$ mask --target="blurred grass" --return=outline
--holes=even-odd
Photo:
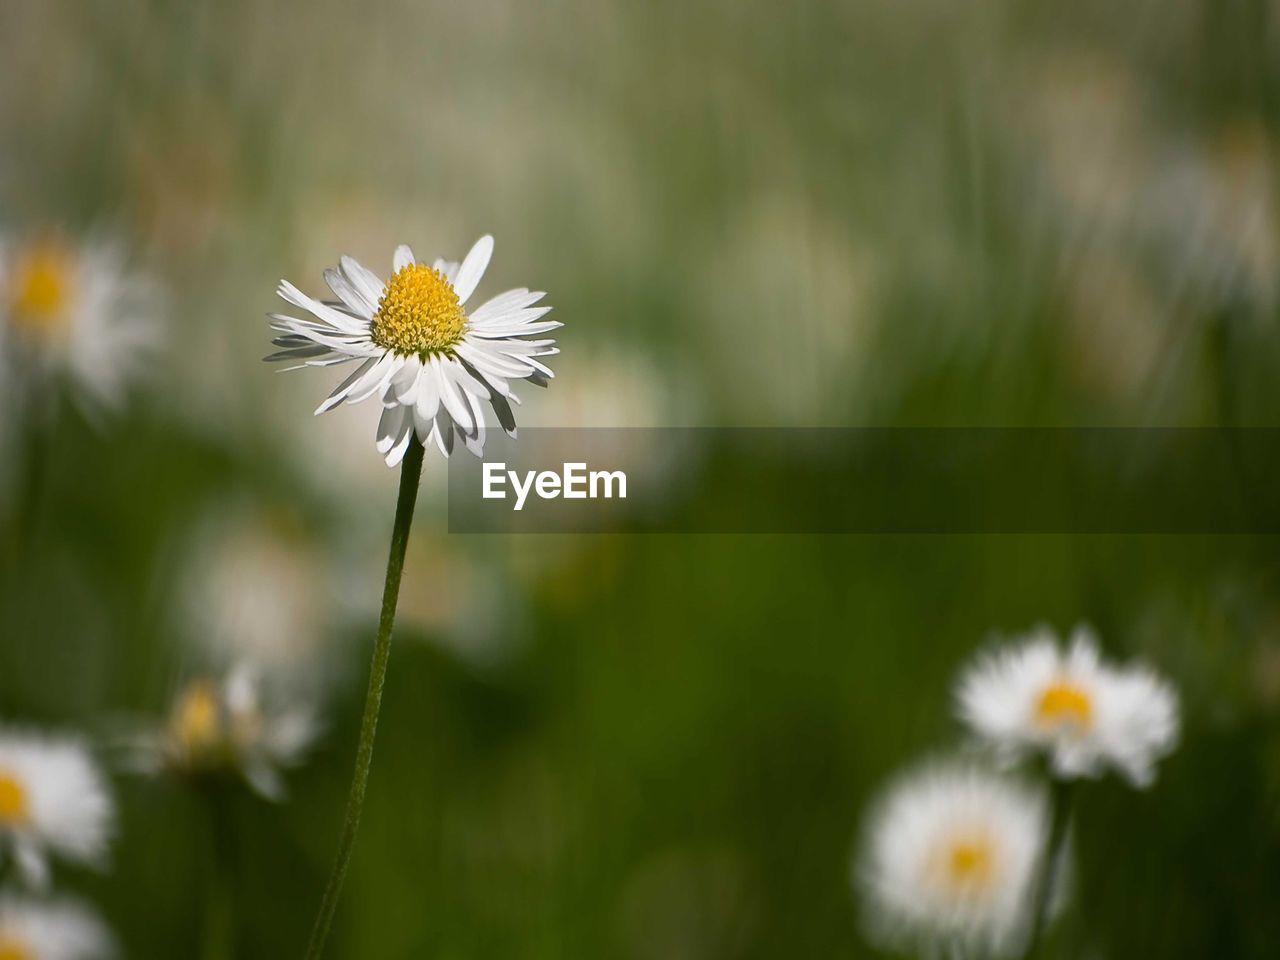
[[[98,434],[69,414],[58,422],[35,546],[0,581],[0,701],[5,717],[107,732],[122,715],[159,714],[179,681],[206,664],[177,597],[202,519],[233,501],[281,517],[331,577],[315,587],[329,732],[281,808],[233,797],[238,957],[298,953],[331,858],[351,757],[394,481],[373,458],[368,418],[310,420],[324,377],[271,377],[258,361],[279,276],[316,291],[322,267],[349,251],[383,271],[396,242],[455,256],[483,231],[498,236],[492,283],[544,287],[565,324],[560,382],[525,406],[527,421],[572,426],[627,384],[629,422],[654,425],[1277,424],[1277,11],[1263,0],[1108,3],[676,3],[197,3],[124,1],[0,6],[0,229],[108,230],[169,288],[169,350],[129,415]],[[1186,699],[1186,740],[1148,796],[1105,785],[1087,791],[1079,818],[1079,876],[1055,956],[1271,957],[1277,944],[1280,631],[1275,539],[1123,537],[443,537],[439,482],[427,477],[366,818],[336,936],[338,956],[471,958],[868,956],[848,882],[849,855],[868,796],[903,762],[956,738],[946,699],[953,672],[992,632],[1091,619],[1115,654],[1145,656],[1176,680]],[[112,873],[65,878],[103,907],[131,957],[191,956],[201,929],[209,827],[198,795],[119,777],[123,820]]]

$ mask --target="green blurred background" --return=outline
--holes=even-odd
[[[547,290],[564,327],[553,386],[526,399],[522,423],[549,425],[1277,425],[1279,241],[1280,6],[1267,0],[760,2],[753,0],[522,3],[76,2],[0,3],[0,230],[110,233],[165,287],[166,346],[126,413],[95,429],[68,409],[56,423],[32,540],[0,582],[0,706],[6,719],[112,735],[123,723],[161,715],[186,679],[251,656],[321,705],[325,732],[279,807],[227,790],[237,958],[299,956],[337,842],[397,481],[372,450],[373,406],[309,416],[334,378],[313,371],[279,376],[260,362],[279,277],[318,293],[321,270],[349,252],[385,275],[395,243],[456,258],[483,232],[498,239],[484,294],[523,284]],[[382,958],[748,958],[870,956],[849,882],[849,859],[869,797],[902,764],[957,741],[948,690],[958,666],[993,633],[1090,620],[1113,655],[1146,658],[1176,681],[1184,699],[1185,741],[1146,794],[1104,781],[1081,799],[1073,902],[1052,943],[1053,957],[1274,957],[1280,949],[1280,571],[1273,537],[447,536],[442,462],[428,457],[364,824],[334,936],[334,956]],[[200,957],[212,863],[207,797],[180,784],[116,775],[121,824],[108,874],[62,871],[62,882],[102,907],[129,957]]]

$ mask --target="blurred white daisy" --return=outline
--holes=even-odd
[[[297,680],[316,669],[331,633],[335,593],[312,535],[286,511],[271,511],[257,504],[234,502],[218,504],[201,517],[189,538],[190,548],[179,567],[184,571],[177,594],[181,613],[193,636],[203,648],[204,659],[218,664],[252,663],[275,675],[288,670]],[[386,475],[373,460],[373,468]]]
[[[1109,764],[1139,787],[1152,783],[1154,762],[1175,749],[1179,725],[1177,696],[1171,686],[1144,666],[1112,667],[1101,661],[1095,636],[1083,625],[1075,630],[1064,652],[1049,628],[1037,628],[1018,645],[982,655],[961,676],[956,693],[959,716],[977,735],[994,745],[1003,757],[1012,761],[1031,751],[1045,751],[1056,776],[1067,778],[1098,775]]]
[[[194,778],[232,774],[240,775],[257,793],[272,801],[282,801],[286,794],[281,769],[298,765],[319,731],[311,706],[296,701],[283,706],[264,704],[261,680],[251,668],[242,665],[232,670],[221,684],[209,678],[194,679],[177,693],[164,729],[134,738],[130,741],[132,767],[147,774],[169,773]]]
[[[481,401],[487,402],[505,431],[514,437],[516,426],[511,403],[520,401],[510,390],[510,380],[526,380],[543,387],[554,374],[539,358],[557,354],[553,339],[526,339],[561,327],[561,323],[539,319],[552,308],[534,305],[546,295],[520,287],[496,296],[469,313],[465,309],[493,254],[493,238],[486,236],[477,241],[460,264],[438,259],[430,266],[417,261],[409,246],[402,245],[394,252],[392,277],[386,282],[350,257],[341,257],[339,268],[325,270],[324,279],[338,300],[322,302],[307,296],[287,281],[281,281],[277,294],[286,301],[312,315],[307,320],[271,313],[278,351],[265,359],[299,361],[296,367],[358,363],[356,368],[315,411],[318,415],[344,402],[359,402],[377,394],[384,408],[377,430],[377,448],[391,467],[400,462],[415,432],[422,443],[434,442],[447,457],[457,437],[478,457],[484,448],[485,424]]]
[[[114,813],[107,787],[87,749],[77,740],[23,731],[0,730],[0,843],[16,864],[23,878],[32,886],[43,887],[49,883],[49,853],[90,865],[100,865],[105,855]]]
[[[892,785],[873,810],[855,873],[865,895],[865,913],[869,934],[890,946],[918,948],[927,955],[1005,955],[1019,948],[1029,931],[1030,903],[1047,830],[1046,806],[1039,792],[963,764],[949,764],[918,769]]]
[[[0,960],[105,960],[115,955],[112,938],[103,924],[91,911],[75,902],[67,900],[41,901],[11,896],[0,896]]]
[[[155,320],[156,291],[152,282],[126,268],[122,251],[116,245],[98,240],[76,241],[50,234],[20,241],[0,237],[0,368],[0,375],[23,388],[30,381],[65,380],[73,400],[90,419],[121,407],[128,383],[138,375],[148,355],[158,346],[160,329]]]

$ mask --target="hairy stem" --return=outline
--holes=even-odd
[[[369,681],[344,824],[335,861],[312,933],[306,956],[310,960],[318,960],[322,955],[339,899],[359,826],[371,763],[382,694],[390,651],[391,637],[408,538],[420,480],[424,451],[420,442],[414,436],[402,463],[399,491],[386,573],[379,625],[371,661]]]

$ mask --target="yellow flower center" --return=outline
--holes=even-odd
[[[0,770],[0,825],[18,826],[28,822],[30,813],[28,793],[22,782],[12,773]]]
[[[15,262],[12,276],[10,309],[14,324],[20,331],[33,336],[48,336],[62,330],[65,326],[68,306],[72,295],[72,260],[68,251],[56,243],[42,242],[19,254]]]
[[[35,960],[36,955],[25,943],[14,936],[0,930],[0,960]]]
[[[1091,728],[1093,720],[1093,705],[1089,694],[1080,687],[1062,679],[1050,685],[1042,692],[1036,706],[1035,718],[1040,727],[1056,729],[1067,727],[1083,732]]]
[[[979,833],[955,837],[944,848],[938,861],[939,873],[944,885],[953,892],[967,895],[980,894],[991,886],[996,870],[996,857],[993,843],[989,837]]]
[[[377,345],[401,355],[426,355],[446,352],[461,341],[466,328],[466,316],[455,290],[442,273],[425,265],[414,263],[396,272],[388,282],[371,325],[371,339]]]
[[[211,751],[219,745],[223,736],[221,707],[216,686],[211,680],[198,680],[189,685],[179,698],[175,706],[171,721],[172,734],[179,745],[188,754],[200,754]]]

